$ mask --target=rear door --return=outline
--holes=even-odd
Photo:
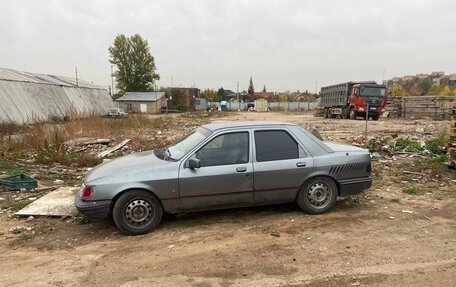
[[[305,177],[313,169],[313,159],[305,150],[297,139],[286,129],[258,129],[254,131],[254,199],[255,203],[267,203],[286,202],[293,201],[296,197]]]

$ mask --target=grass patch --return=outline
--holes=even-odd
[[[10,207],[14,212],[18,211],[22,209],[28,205],[32,202],[30,199],[27,199],[23,200],[17,200],[11,202]]]
[[[393,151],[413,151],[419,153],[423,153],[432,157],[439,157],[446,154],[442,148],[445,144],[448,134],[445,128],[438,136],[432,139],[425,142],[423,141],[412,140],[408,138],[398,138],[393,147]]]
[[[400,201],[400,198],[392,198],[391,197],[390,202],[395,203],[400,203],[401,199]]]
[[[23,173],[27,173],[28,171],[29,170],[25,167],[18,165],[0,157],[0,170],[2,173],[3,174],[7,176],[11,176]]]
[[[76,224],[80,225],[84,225],[90,223],[90,218],[84,215],[79,215],[74,219],[76,220],[74,220]]]
[[[412,195],[420,195],[424,193],[423,189],[421,187],[414,185],[409,185],[405,187],[404,187],[402,191],[407,194]]]

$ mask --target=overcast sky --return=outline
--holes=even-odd
[[[252,75],[256,91],[266,85],[267,91],[308,90],[314,91],[316,82],[318,86],[353,80],[380,80],[397,76],[438,71],[456,74],[456,4],[450,0],[433,1],[405,0],[314,1],[284,0],[270,1],[226,0],[222,1],[206,0],[154,0],[148,1],[48,0],[44,1],[0,0],[0,67],[40,73],[74,76],[74,67],[78,66],[79,78],[106,86],[110,85],[110,69],[108,49],[117,34],[139,34],[148,40],[161,78],[159,85],[170,86],[172,78],[175,86],[195,86],[199,88],[225,88],[235,90],[238,80],[240,90],[247,89],[249,78]]]

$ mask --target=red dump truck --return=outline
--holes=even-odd
[[[377,121],[383,112],[386,106],[386,87],[373,81],[367,82],[348,82],[336,85],[327,86],[321,88],[320,109],[323,109],[324,118],[334,118],[339,116],[346,119],[355,119],[359,117],[365,118],[367,113],[369,117]]]

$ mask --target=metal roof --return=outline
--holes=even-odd
[[[150,102],[154,102],[161,98],[165,96],[165,92],[127,92],[121,97],[116,100],[117,101],[136,101],[145,102],[149,101]]]
[[[19,82],[23,82],[32,83],[54,85],[72,87],[76,87],[98,89],[104,89],[104,88],[92,84],[83,80],[78,79],[78,83],[76,86],[76,80],[75,78],[44,74],[24,72],[0,67],[0,80]]]
[[[71,111],[75,111],[82,116],[92,113],[102,114],[114,106],[114,104],[107,90],[99,88],[90,84],[86,85],[84,81],[80,81],[81,85],[76,86],[66,79],[68,78],[41,74],[36,74],[0,68],[0,122],[29,123],[37,121],[45,121],[50,119],[54,116],[62,117],[66,115]]]

